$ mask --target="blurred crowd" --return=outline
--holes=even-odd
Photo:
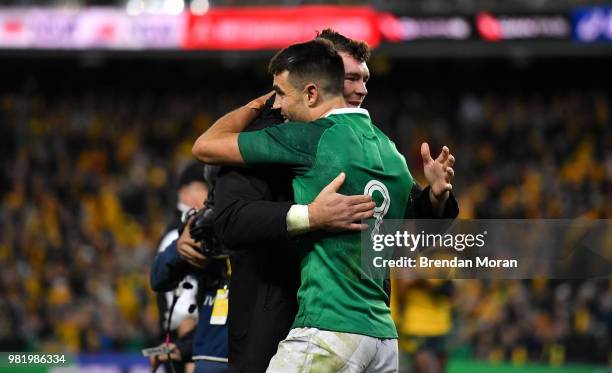
[[[610,218],[612,211],[611,185],[612,177],[612,139],[610,112],[611,97],[605,92],[594,90],[561,92],[486,92],[478,94],[463,91],[455,97],[452,93],[407,90],[395,95],[370,94],[364,104],[370,111],[374,122],[395,140],[400,151],[406,155],[413,174],[423,182],[420,166],[420,142],[427,141],[437,147],[448,145],[457,158],[455,187],[460,196],[461,218],[571,218],[584,215],[595,218]]]
[[[522,364],[529,360],[544,362],[554,366],[559,366],[566,362],[589,362],[603,364],[610,363],[612,327],[612,281],[568,281],[536,279],[528,281],[501,281],[487,282],[471,280],[455,281],[455,291],[454,304],[456,316],[453,343],[461,344],[469,341],[474,357],[496,362],[503,361],[511,361],[516,364]]]
[[[148,271],[160,237],[175,202],[176,173],[191,159],[191,143],[220,115],[261,92],[251,85],[234,91],[218,82],[207,93],[164,89],[133,90],[100,86],[44,90],[30,83],[26,87],[0,92],[0,167],[0,320],[0,350],[67,351],[73,352],[132,351],[158,343],[156,300],[148,285]],[[399,93],[373,89],[364,104],[380,128],[391,136],[404,154],[415,177],[423,182],[419,145],[426,139],[435,149],[447,144],[457,158],[455,187],[463,218],[538,218],[612,218],[612,144],[610,92],[594,90],[555,90],[547,92],[500,91],[447,93],[442,90],[406,90]],[[469,346],[471,356],[491,360],[539,360],[561,365],[564,361],[608,362],[612,333],[612,281],[492,281],[466,280],[454,282],[452,346]]]

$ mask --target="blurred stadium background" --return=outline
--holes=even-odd
[[[191,144],[217,117],[267,90],[266,62],[277,48],[314,36],[314,31],[330,26],[351,37],[366,39],[375,49],[370,65],[369,94],[364,103],[377,124],[396,142],[417,178],[423,181],[419,145],[425,139],[436,148],[447,144],[457,157],[455,188],[463,218],[612,218],[612,134],[611,127],[612,6],[606,1],[566,0],[428,0],[328,1],[323,9],[309,1],[169,0],[3,0],[0,9],[0,198],[0,351],[69,352],[85,371],[124,372],[149,371],[138,350],[160,343],[155,298],[148,284],[148,269],[173,205],[177,172],[191,159]],[[451,292],[446,285],[412,283],[401,288],[407,298],[429,292],[423,311],[395,313],[401,331],[424,314],[425,333],[448,330],[449,372],[603,372],[612,370],[612,279],[572,281],[536,279],[520,281],[454,280]],[[441,312],[442,325],[425,325]],[[52,371],[51,367],[27,368],[22,371]],[[267,6],[262,13],[244,6]]]

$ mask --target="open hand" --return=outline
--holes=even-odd
[[[435,160],[431,157],[428,143],[422,143],[421,148],[421,153],[423,160],[423,164],[425,177],[431,187],[431,191],[434,197],[439,200],[446,200],[452,188],[452,181],[454,177],[454,171],[452,167],[454,165],[455,159],[448,147],[444,146],[439,156]]]
[[[357,231],[367,229],[367,224],[361,224],[360,221],[373,217],[373,211],[376,205],[372,200],[371,196],[365,195],[360,195],[346,196],[337,192],[345,181],[346,175],[342,172],[329,184],[322,190],[312,203],[308,205],[309,215],[310,229],[315,230],[322,229],[328,231]]]

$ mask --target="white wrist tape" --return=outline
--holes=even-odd
[[[290,235],[293,236],[308,232],[310,229],[308,207],[307,205],[296,205],[292,205],[286,216],[287,230]]]

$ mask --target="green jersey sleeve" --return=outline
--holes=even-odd
[[[290,122],[274,126],[258,131],[241,133],[238,138],[238,144],[241,155],[247,165],[279,164],[302,167],[310,167],[315,161],[318,143],[324,131],[331,126],[332,122],[322,119],[317,121],[308,123],[300,122]]]

